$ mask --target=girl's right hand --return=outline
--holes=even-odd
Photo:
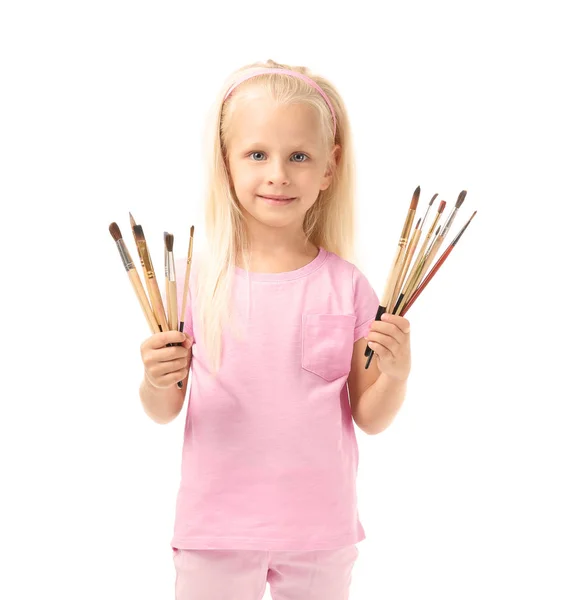
[[[191,360],[191,349],[193,342],[192,338],[186,334],[178,331],[167,331],[154,334],[143,342],[140,349],[146,378],[153,387],[160,388],[168,388],[187,377]],[[181,343],[181,346],[166,347],[170,343]]]

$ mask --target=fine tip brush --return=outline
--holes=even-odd
[[[181,306],[179,326],[179,331],[183,333],[185,324],[185,317],[187,306],[187,301],[189,290],[189,284],[192,260],[193,252],[194,233],[195,227],[192,225],[190,229],[190,235],[188,248],[186,268],[184,280],[184,285]],[[179,381],[177,385],[179,389],[183,389],[183,382]]]
[[[123,263],[136,295],[149,326],[152,333],[159,333],[159,328],[151,308],[147,297],[139,276],[128,250],[122,237],[119,226],[114,222],[109,225],[110,234],[116,243],[118,249]]]

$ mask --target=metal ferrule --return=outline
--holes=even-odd
[[[168,251],[167,260],[167,276],[170,282],[174,282],[176,281],[176,277],[174,257],[173,253],[169,252]]]
[[[406,243],[414,218],[416,210],[409,209],[408,213],[400,239],[400,243]]]
[[[447,221],[443,227],[443,229],[441,230],[439,235],[444,238],[449,230],[458,211],[458,208],[454,207]]]
[[[128,250],[122,238],[120,238],[116,243],[126,271],[128,271],[134,267],[134,265]]]
[[[453,239],[452,245],[455,245],[459,240],[467,228],[470,223],[470,221],[468,221],[458,234],[454,240]]]
[[[137,243],[139,250],[142,266],[147,278],[152,280],[154,277],[154,272],[152,266],[150,257],[147,248],[146,243],[143,241]]]
[[[423,230],[424,225],[430,210],[431,209],[431,205],[428,205],[428,206],[422,221],[420,225],[420,229]]]

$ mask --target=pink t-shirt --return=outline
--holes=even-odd
[[[239,549],[278,551],[298,551],[336,549],[366,539],[357,509],[356,492],[358,449],[346,385],[355,341],[366,335],[380,301],[367,279],[353,264],[321,248],[317,257],[301,269],[279,273],[248,273],[237,267],[234,280],[233,307],[246,334],[237,340],[229,329],[224,329],[221,371],[214,378],[208,370],[199,323],[193,320],[194,305],[189,296],[186,330],[194,339],[182,457],[181,481],[177,499],[173,547],[185,549]],[[180,294],[185,262],[178,263],[178,288]],[[248,290],[252,305],[248,312]]]

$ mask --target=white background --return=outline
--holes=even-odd
[[[367,531],[353,575],[351,599],[571,599],[575,597],[574,434],[572,271],[574,95],[572,90],[574,45],[566,2],[227,3],[139,2],[26,2],[4,2],[0,11],[0,236],[3,277],[0,442],[0,598],[173,599],[174,572],[170,547],[185,413],[168,426],[156,425],[143,414],[137,394],[142,372],[138,347],[149,334],[107,226],[116,220],[135,255],[127,211],[144,227],[158,271],[162,271],[162,233],[173,231],[177,255],[185,255],[190,224],[202,237],[202,136],[206,111],[227,74],[243,64],[268,59],[309,67],[333,80],[345,99],[353,127],[358,166],[358,264],[380,295],[413,190],[420,184],[422,208],[436,191],[452,207],[462,188],[469,193],[448,238],[452,238],[475,209],[479,212],[442,270],[407,316],[412,323],[413,367],[408,398],[390,429],[372,438],[357,430],[360,452],[358,487],[360,516]]]

